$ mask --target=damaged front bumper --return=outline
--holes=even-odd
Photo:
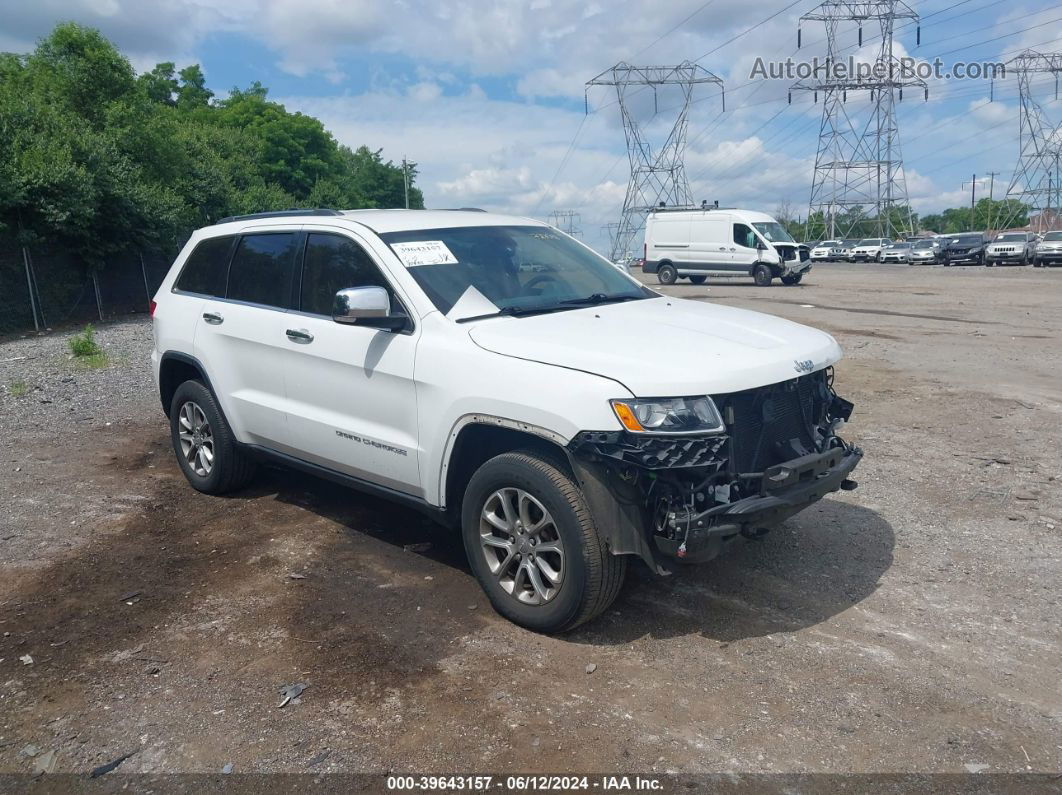
[[[725,433],[704,435],[672,436],[593,431],[578,433],[568,446],[569,458],[597,524],[614,554],[636,554],[662,574],[673,568],[669,561],[703,562],[718,555],[724,543],[738,535],[757,536],[831,492],[857,487],[849,477],[863,456],[862,450],[843,441],[836,433],[852,413],[852,405],[832,392],[832,371],[820,371],[789,381],[735,394],[712,396],[725,419]]]

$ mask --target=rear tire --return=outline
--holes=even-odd
[[[677,271],[673,265],[669,264],[664,264],[659,267],[657,274],[659,282],[665,285],[672,285],[677,281],[678,275]]]
[[[793,286],[797,285],[801,282],[803,274],[788,275],[781,277],[782,284],[789,286]]]
[[[495,610],[514,623],[534,631],[549,633],[568,631],[600,614],[614,601],[622,585],[628,564],[625,557],[612,555],[601,538],[579,488],[563,470],[563,465],[531,452],[504,453],[487,461],[472,476],[462,502],[462,535],[470,566]]]
[[[694,276],[689,276],[689,280],[695,285],[699,285],[703,284],[706,280],[706,276],[702,275],[692,275]]]
[[[752,273],[754,281],[757,286],[766,287],[771,285],[773,277],[771,270],[767,265],[761,263],[755,266]]]
[[[254,461],[238,444],[212,392],[199,380],[190,380],[181,384],[174,393],[170,410],[171,440],[179,465],[190,484],[203,493],[218,495],[241,489],[253,478],[255,467]]]

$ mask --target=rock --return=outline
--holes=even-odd
[[[594,673],[598,666],[594,663],[588,663],[585,668],[585,673],[589,675]]]
[[[25,665],[33,665],[34,661],[31,655],[26,654],[19,657],[19,660]]]
[[[231,774],[234,767],[233,763],[227,763],[222,767],[221,772],[223,774]]]
[[[33,758],[40,754],[40,748],[32,744],[29,744],[20,750],[18,755],[27,758]]]
[[[33,771],[38,774],[45,773],[50,773],[54,771],[57,754],[56,750],[50,750],[35,759],[33,766]]]
[[[983,772],[991,767],[989,764],[979,763],[965,763],[964,767],[968,773],[974,774]]]
[[[1016,500],[1025,501],[1039,501],[1039,494],[1029,490],[1025,491],[1015,492],[1013,496]]]

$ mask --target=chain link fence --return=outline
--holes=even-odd
[[[164,251],[130,249],[111,258],[102,269],[93,272],[77,255],[58,247],[45,244],[21,247],[13,237],[0,236],[0,334],[59,328],[65,325],[104,321],[131,314],[148,312],[150,300],[159,287],[179,249]]]

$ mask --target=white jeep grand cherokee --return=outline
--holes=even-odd
[[[832,391],[832,364],[842,356],[836,341],[823,332],[764,314],[657,294],[563,232],[533,220],[471,211],[317,210],[230,218],[193,234],[155,296],[153,365],[177,458],[192,486],[213,495],[246,485],[259,460],[295,467],[412,505],[461,532],[472,569],[497,611],[523,626],[546,632],[568,630],[606,610],[620,589],[630,555],[665,575],[677,561],[707,561],[737,534],[754,537],[832,491],[856,487],[848,477],[863,454],[836,435],[853,408]]]

